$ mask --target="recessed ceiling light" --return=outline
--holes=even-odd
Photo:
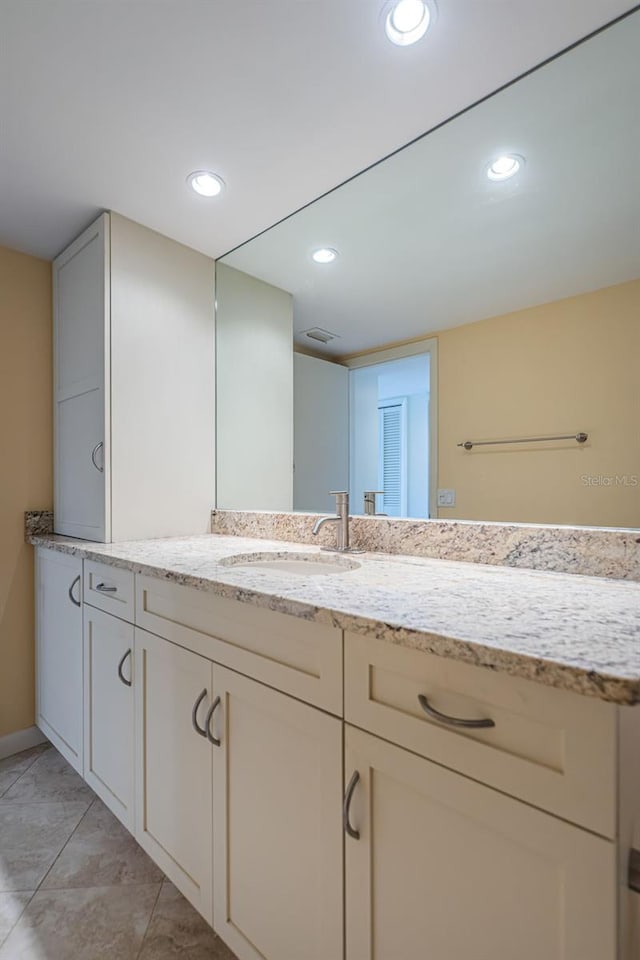
[[[325,264],[333,261],[338,257],[338,252],[332,248],[319,248],[312,253],[312,258],[316,263]]]
[[[491,162],[487,168],[487,175],[490,180],[495,181],[500,181],[505,180],[517,174],[524,164],[524,158],[516,154],[506,154],[498,157]]]
[[[400,0],[393,5],[386,18],[385,27],[386,35],[394,44],[403,46],[413,44],[423,37],[429,28],[431,17],[429,9],[424,0]]]
[[[187,178],[187,182],[195,192],[204,197],[214,197],[221,193],[224,187],[224,182],[219,176],[209,171],[200,170],[191,173]]]

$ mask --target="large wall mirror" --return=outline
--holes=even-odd
[[[225,256],[217,263],[218,506],[222,508],[332,511],[330,490],[350,489],[352,513],[365,513],[365,492],[377,492],[366,508],[386,515],[519,522],[640,527],[640,12],[617,22],[376,165]]]

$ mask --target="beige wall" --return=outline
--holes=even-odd
[[[584,485],[583,476],[601,478],[640,477],[640,280],[444,331],[439,334],[439,487],[456,489],[456,508],[439,510],[440,517],[550,523],[640,526],[640,485]],[[467,439],[509,438],[573,432],[586,431],[590,439],[583,447],[574,442],[478,448],[468,453],[455,445]]]
[[[51,267],[50,263],[0,247],[0,624],[0,736],[32,726],[34,719],[34,650],[33,549],[24,543],[23,514],[25,510],[52,508],[52,402]]]

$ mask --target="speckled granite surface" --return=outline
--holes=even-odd
[[[25,526],[25,537],[27,540],[32,536],[45,535],[53,533],[53,512],[48,510],[36,511],[26,511],[24,516]]]
[[[355,516],[351,520],[352,543],[370,551],[575,574],[640,581],[640,530],[523,525],[447,520],[418,520]],[[330,525],[325,525],[317,539],[311,535],[315,514],[217,510],[212,513],[212,533],[266,538],[326,545],[334,543],[335,533]]]
[[[195,537],[108,544],[95,544],[56,536],[31,538],[33,543],[209,591],[222,596],[421,650],[621,704],[640,703],[640,584],[494,566],[371,553],[353,557],[361,566],[329,576],[303,576],[225,565],[224,558],[239,554],[292,551],[309,555],[318,549],[296,543],[207,535]]]

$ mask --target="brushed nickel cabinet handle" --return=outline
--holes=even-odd
[[[197,713],[200,705],[207,696],[207,689],[205,688],[198,697],[194,704],[191,715],[192,725],[196,733],[205,738],[207,738],[207,732],[205,728],[200,727],[197,720]]]
[[[71,584],[68,591],[68,596],[71,601],[75,606],[80,607],[81,605],[81,600],[76,600],[73,595],[73,591],[76,585],[80,585],[81,575],[77,575]]]
[[[91,459],[94,466],[99,472],[104,473],[104,466],[99,465],[96,460],[96,455],[99,449],[104,447],[104,441],[99,441],[94,447],[91,454]]]
[[[426,714],[431,718],[446,725],[461,728],[474,729],[495,727],[495,722],[491,719],[487,718],[483,719],[468,719],[452,717],[444,714],[438,711],[430,705],[427,698],[423,695],[419,693],[418,698],[420,705]]]
[[[127,658],[131,656],[132,650],[128,649],[124,654],[120,660],[118,664],[117,671],[118,676],[122,683],[128,687],[132,687],[132,680],[127,680],[123,673],[123,667],[125,662]]]
[[[107,586],[104,582],[100,582],[95,586],[95,590],[99,592],[106,593],[116,593],[118,588],[115,586]]]
[[[351,802],[355,789],[360,778],[359,772],[356,770],[352,775],[346,790],[343,806],[343,827],[345,832],[352,838],[358,840],[360,839],[360,832],[352,827],[349,819]]]
[[[215,737],[211,732],[211,721],[215,712],[221,701],[220,696],[217,696],[214,700],[209,709],[205,721],[205,729],[208,740],[214,745],[219,747],[221,744],[221,740]]]
[[[630,854],[628,872],[628,885],[631,890],[640,894],[640,850],[636,849],[631,849]]]

